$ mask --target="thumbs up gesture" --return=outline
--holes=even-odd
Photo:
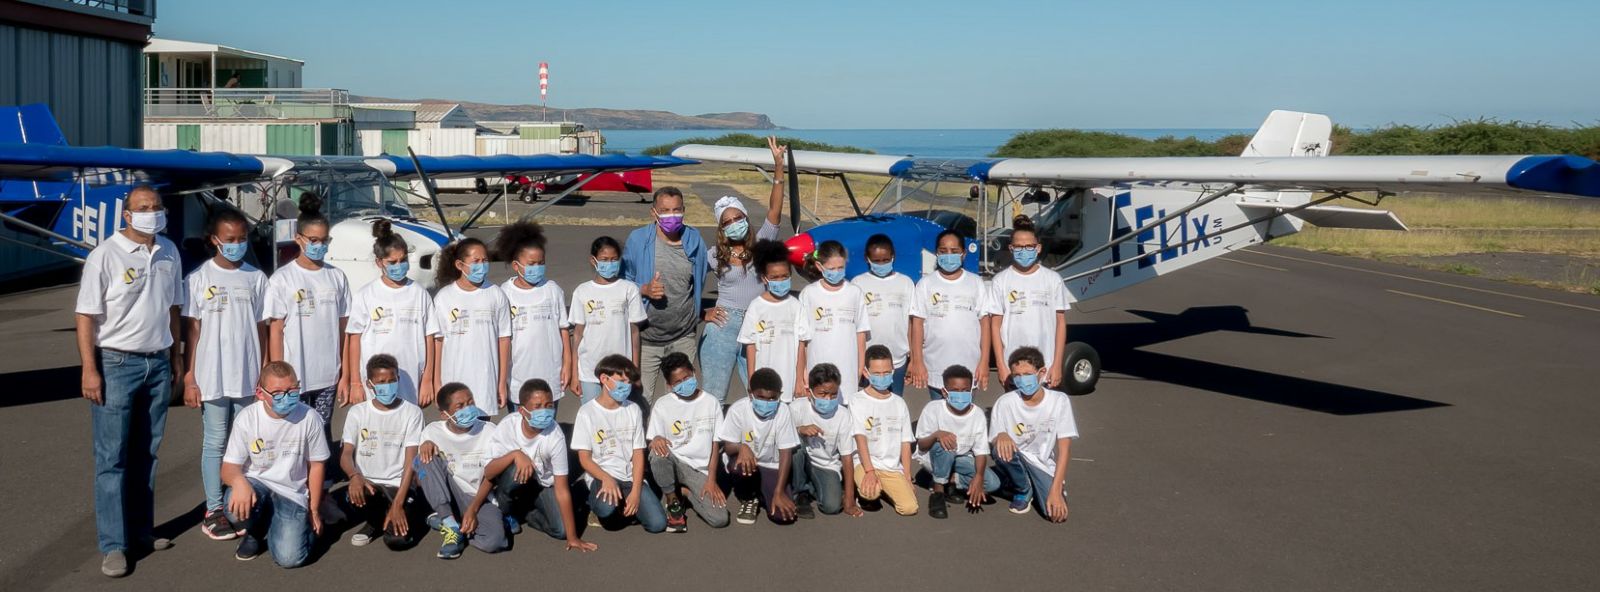
[[[641,287],[641,294],[645,297],[652,300],[658,300],[664,298],[665,294],[665,287],[661,280],[660,272],[656,272],[652,281]]]

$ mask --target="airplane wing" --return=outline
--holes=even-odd
[[[614,172],[662,168],[692,164],[697,161],[671,156],[639,156],[619,154],[593,155],[574,154],[504,155],[485,156],[418,156],[417,160],[429,177],[436,179],[471,178],[493,174],[542,176],[602,172]],[[403,156],[384,156],[365,159],[370,165],[396,180],[416,180],[420,175],[411,159]]]

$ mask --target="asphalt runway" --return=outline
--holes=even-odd
[[[686,535],[589,529],[584,538],[600,545],[598,553],[577,554],[540,535],[523,534],[509,553],[491,557],[471,550],[454,563],[435,560],[436,534],[408,552],[350,547],[347,532],[319,548],[313,564],[295,571],[278,570],[267,557],[243,564],[233,559],[234,542],[213,542],[198,532],[200,415],[186,408],[171,409],[158,480],[158,520],[168,520],[177,547],[141,560],[127,580],[99,575],[91,499],[92,463],[87,404],[78,398],[71,309],[75,285],[0,296],[0,381],[7,393],[0,401],[0,498],[8,505],[0,545],[0,589],[436,589],[444,586],[637,587],[680,589],[695,586],[773,590],[1291,589],[1296,590],[1593,589],[1600,566],[1600,410],[1594,356],[1600,349],[1600,298],[1262,246],[1085,304],[1069,314],[1069,337],[1098,347],[1109,371],[1097,392],[1073,400],[1083,437],[1072,446],[1068,483],[1072,518],[1062,526],[992,507],[977,516],[954,510],[946,521],[882,511],[857,519],[824,516],[786,528],[762,523],[714,531],[692,517]],[[579,262],[593,236],[626,229],[552,228],[552,276],[569,291],[587,275]],[[915,415],[927,399],[915,389],[907,395]],[[563,406],[559,419],[569,423],[576,407]],[[998,394],[992,391],[977,398],[987,408]]]

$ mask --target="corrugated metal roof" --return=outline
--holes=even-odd
[[[215,44],[167,39],[151,38],[150,42],[144,48],[144,53],[216,53],[226,55],[252,58],[295,62],[303,65],[305,61],[292,58],[241,49]]]
[[[415,121],[419,123],[434,123],[443,121],[453,113],[460,110],[460,105],[455,103],[357,103],[352,106],[365,108],[403,110],[413,111],[415,115]]]

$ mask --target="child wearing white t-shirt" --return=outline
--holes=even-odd
[[[573,338],[577,345],[576,361],[579,377],[581,402],[586,404],[596,399],[602,392],[601,380],[591,372],[602,359],[610,355],[620,355],[635,363],[640,357],[640,325],[648,318],[637,284],[620,277],[621,261],[621,246],[610,236],[601,236],[592,241],[590,262],[595,271],[595,279],[579,285],[574,291],[567,318],[575,326]]]
[[[546,276],[546,239],[540,226],[533,222],[518,222],[503,227],[495,240],[494,246],[499,258],[509,262],[514,275],[500,285],[509,300],[512,331],[512,351],[508,391],[514,394],[531,380],[538,379],[553,388],[553,401],[559,402],[568,390],[575,392],[579,389],[575,350],[569,345],[571,328],[565,294],[561,286]]]
[[[978,275],[965,270],[963,240],[956,232],[947,229],[936,238],[936,272],[926,275],[916,284],[914,301],[910,311],[911,381],[913,385],[928,388],[930,397],[936,400],[944,397],[943,370],[955,365],[971,369],[976,373],[977,390],[986,389],[991,342],[987,329],[990,324],[990,290]]]
[[[986,501],[987,494],[996,491],[1000,484],[998,475],[988,466],[989,438],[987,423],[982,409],[973,405],[973,378],[971,370],[958,365],[951,365],[942,372],[941,379],[947,393],[943,402],[934,401],[923,408],[916,427],[917,442],[913,456],[931,473],[933,486],[929,498],[929,516],[941,520],[947,517],[946,499],[951,499],[977,509]],[[955,483],[948,488],[953,476]]]
[[[346,416],[342,433],[343,445],[339,463],[350,481],[345,491],[347,503],[356,510],[352,513],[365,524],[350,538],[352,546],[364,546],[380,536],[389,549],[398,551],[410,548],[425,530],[411,528],[411,518],[420,504],[409,504],[415,484],[413,473],[405,470],[416,458],[422,439],[424,424],[423,409],[401,397],[402,384],[398,361],[390,354],[377,354],[367,360],[363,374],[367,377],[362,388],[370,394],[365,401],[351,407]]]
[[[855,442],[851,412],[840,405],[843,398],[842,374],[831,364],[824,363],[813,367],[807,377],[812,391],[809,401],[799,401],[788,404],[802,444],[798,449],[793,460],[793,488],[796,492],[797,513],[803,516],[810,513],[810,504],[814,501],[822,513],[832,515],[842,512],[854,518],[863,514],[856,501],[854,466]]]
[[[892,240],[885,234],[875,234],[868,238],[865,249],[869,273],[857,275],[851,282],[862,289],[870,332],[867,345],[885,345],[892,353],[895,370],[891,391],[898,395],[903,395],[907,377],[909,355],[912,347],[909,341],[909,318],[915,292],[915,282],[909,277],[894,270],[895,250]],[[841,387],[850,393],[864,381],[864,373],[860,376],[845,375]]]
[[[301,214],[297,220],[295,241],[300,250],[299,255],[289,263],[280,266],[269,279],[262,320],[269,320],[268,360],[286,360],[295,370],[305,403],[314,408],[322,419],[325,439],[332,445],[331,423],[334,406],[347,403],[347,381],[342,379],[341,367],[351,294],[345,273],[324,261],[331,240],[329,220],[320,213],[320,198],[308,193],[300,197]]]
[[[488,252],[485,244],[473,237],[446,246],[438,256],[443,263],[437,271],[436,280],[440,287],[434,298],[435,314],[439,317],[437,383],[463,383],[474,395],[473,404],[491,416],[497,415],[508,402],[508,391],[505,379],[509,374],[512,332],[509,301],[500,287],[488,282]]]
[[[715,481],[721,447],[714,434],[722,419],[721,402],[700,389],[695,368],[685,353],[673,352],[660,359],[660,367],[670,392],[656,399],[650,411],[646,436],[650,449],[648,454],[651,477],[661,491],[666,504],[668,532],[685,532],[687,528],[685,500],[711,528],[726,528],[730,520],[724,493]]]
[[[892,357],[888,349],[882,346],[870,346],[867,351],[868,386],[855,394],[849,401],[858,462],[854,470],[858,497],[875,506],[881,498],[887,497],[898,514],[906,516],[917,514],[918,505],[912,482],[911,448],[915,439],[908,408],[903,397],[895,396],[890,389],[893,371]]]
[[[810,340],[810,326],[803,306],[792,294],[791,276],[793,272],[786,247],[777,241],[761,240],[754,246],[754,260],[765,290],[750,303],[743,320],[737,340],[745,346],[751,376],[760,368],[771,368],[787,388],[781,393],[781,400],[786,403],[805,394],[804,373],[807,367],[804,343]]]
[[[993,350],[1000,359],[1007,359],[1021,347],[1034,347],[1042,353],[1045,366],[1039,368],[1042,384],[1048,387],[1061,385],[1067,329],[1065,315],[1069,307],[1065,286],[1058,274],[1041,266],[1038,260],[1041,248],[1032,221],[1025,216],[1018,216],[1014,222],[1010,248],[1013,261],[1011,266],[996,274],[993,280],[989,313],[998,316],[993,323]],[[1009,380],[1010,369],[1005,365],[999,365],[999,376],[1003,385]]]
[[[238,560],[249,560],[261,555],[265,544],[277,565],[287,568],[302,566],[309,557],[314,538],[322,532],[321,508],[323,495],[324,463],[330,455],[319,414],[303,403],[294,368],[284,361],[274,361],[262,367],[260,382],[255,391],[256,401],[235,419],[221,467],[221,477],[230,487],[223,501],[229,521],[243,529],[235,555]]]
[[[1079,435],[1070,401],[1065,393],[1044,388],[1040,377],[1045,358],[1036,348],[1022,347],[1011,354],[1008,363],[1016,389],[1001,396],[994,405],[990,433],[993,443],[993,456],[1015,493],[1009,510],[1015,513],[1026,513],[1031,500],[1036,509],[1050,521],[1060,523],[1067,519],[1068,509],[1064,484],[1071,441]]]
[[[566,541],[566,550],[593,551],[597,546],[578,537],[568,469],[568,449],[564,434],[556,422],[554,401],[550,385],[541,378],[526,381],[518,390],[519,405],[500,422],[493,436],[491,454],[494,458],[486,467],[485,474],[494,477],[482,481],[473,502],[473,508],[481,507],[492,491],[512,533],[520,533],[519,520],[555,539]]]
[[[840,242],[829,240],[818,246],[813,261],[821,281],[815,282],[803,289],[800,298],[801,307],[806,313],[810,338],[806,345],[806,372],[820,363],[830,363],[846,376],[861,377],[862,360],[871,328],[868,319],[864,293],[860,287],[846,281],[847,250]]]
[[[442,541],[436,557],[449,560],[459,558],[468,544],[486,553],[498,553],[509,548],[505,521],[499,507],[492,503],[474,507],[472,502],[485,478],[485,469],[491,458],[496,423],[487,420],[487,413],[473,405],[474,394],[465,384],[452,382],[441,386],[437,399],[440,419],[426,426],[415,462],[409,467],[434,513],[428,517],[429,527],[439,531]]]
[[[379,219],[372,222],[375,239],[373,247],[374,263],[380,270],[379,278],[357,289],[352,300],[350,317],[345,329],[348,335],[346,369],[347,391],[352,402],[361,400],[360,394],[367,390],[365,368],[372,357],[381,354],[392,355],[399,366],[399,397],[417,407],[432,406],[436,390],[431,364],[437,357],[439,324],[432,297],[425,288],[408,277],[410,249],[404,239],[393,231],[388,220]]]
[[[666,516],[660,501],[645,481],[645,428],[639,404],[629,399],[640,379],[638,368],[625,355],[611,354],[601,359],[592,372],[600,380],[601,393],[580,408],[574,422],[571,448],[575,449],[589,489],[588,504],[602,525],[624,526],[627,518],[636,518],[648,533],[660,533],[666,529]]]
[[[800,443],[788,406],[781,401],[780,393],[787,391],[777,373],[768,367],[756,371],[750,379],[749,396],[732,403],[717,430],[717,436],[729,458],[727,462],[728,473],[734,481],[734,491],[742,503],[735,519],[741,524],[750,525],[755,523],[764,502],[770,520],[777,524],[790,524],[798,517],[796,505],[789,490],[789,477],[793,451]]]

